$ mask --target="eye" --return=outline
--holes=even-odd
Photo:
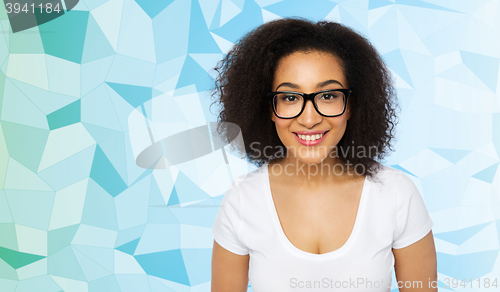
[[[326,100],[332,100],[337,99],[342,97],[342,93],[340,92],[334,91],[330,91],[332,92],[326,92],[321,94],[320,97],[321,99]]]
[[[296,95],[292,94],[286,94],[281,97],[281,100],[288,102],[293,102],[298,100],[298,97]]]

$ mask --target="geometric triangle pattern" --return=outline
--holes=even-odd
[[[491,223],[484,223],[486,224],[482,224],[454,231],[446,232],[439,233],[434,236],[436,238],[440,238],[441,239],[457,245],[460,245],[476,234],[490,224]]]
[[[138,242],[139,244],[139,239],[137,239],[122,245],[118,247],[116,247],[116,249],[128,254],[133,255],[137,246]]]
[[[17,269],[30,264],[44,258],[44,256],[37,255],[33,254],[24,253],[12,250],[6,248],[0,247],[0,258],[3,260],[15,269]]]
[[[477,173],[472,176],[474,178],[476,178],[488,183],[492,183],[495,176],[496,172],[498,168],[499,163],[497,161],[497,163],[485,169],[484,169]]]
[[[268,21],[292,16],[341,22],[365,36],[376,47],[392,74],[400,107],[397,144],[383,163],[407,173],[420,191],[435,225],[433,229],[438,257],[439,286],[444,288],[447,278],[463,279],[496,278],[500,269],[500,105],[500,6],[496,0],[470,1],[366,0],[188,0],[184,1],[114,0],[66,0],[60,1],[61,12],[51,15],[25,15],[17,20],[11,19],[4,6],[0,6],[0,24],[4,33],[0,40],[0,287],[5,291],[210,291],[211,230],[222,199],[233,179],[256,168],[209,134],[217,115],[209,108],[215,65],[245,33]]]
[[[76,123],[81,121],[80,116],[81,111],[81,107],[80,100],[74,102],[48,115],[47,114],[47,118],[50,130],[56,129]]]

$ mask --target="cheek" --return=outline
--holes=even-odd
[[[275,118],[275,124],[278,135],[281,139],[285,138],[285,137],[281,135],[285,135],[289,133],[289,129],[291,122],[288,120],[281,119],[277,118],[276,120]]]
[[[337,135],[342,136],[343,136],[347,126],[348,117],[347,116],[342,116],[342,118],[337,119],[333,118],[333,120],[330,120],[330,124],[333,129],[337,132]]]
[[[345,126],[349,118],[349,116],[347,113],[340,116],[338,117],[330,118],[330,122],[332,125],[332,126],[334,125],[338,127],[342,127]]]

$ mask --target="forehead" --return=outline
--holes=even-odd
[[[301,86],[309,87],[315,84],[328,80],[336,80],[345,86],[347,86],[347,82],[342,65],[342,61],[337,57],[331,53],[319,51],[298,51],[281,58],[278,63],[274,74],[273,87],[274,88],[283,82],[288,82],[303,87]]]

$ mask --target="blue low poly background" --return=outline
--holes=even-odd
[[[218,147],[209,134],[211,122],[216,122],[216,109],[210,107],[215,65],[241,36],[264,22],[283,17],[298,16],[316,20],[326,19],[343,23],[367,37],[382,55],[393,75],[401,108],[396,151],[383,162],[409,174],[421,192],[433,221],[441,292],[447,279],[493,281],[499,277],[500,191],[499,157],[500,149],[499,67],[500,49],[500,1],[404,0],[175,0],[80,0],[76,7],[56,19],[26,30],[13,33],[4,7],[0,8],[0,215],[0,291],[32,292],[87,291],[210,291],[211,228],[223,195],[233,179],[256,168],[223,145]]]

